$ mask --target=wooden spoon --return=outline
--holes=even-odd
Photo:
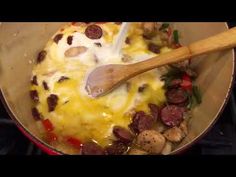
[[[193,43],[187,46],[182,47],[169,52],[152,58],[144,61],[132,64],[125,65],[119,64],[113,64],[101,66],[93,70],[88,77],[86,85],[86,89],[89,95],[93,97],[97,97],[105,94],[109,92],[120,85],[125,82],[129,79],[137,75],[153,69],[159,67],[170,64],[178,63],[196,56],[213,52],[232,48],[236,46],[236,26],[226,31],[211,37]]]

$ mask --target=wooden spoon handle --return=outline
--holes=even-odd
[[[206,54],[209,53],[226,49],[232,48],[236,46],[236,27],[234,27],[225,32],[223,32],[214,36],[193,43],[187,46],[182,47],[172,51],[158,56],[142,62],[136,63],[129,65],[127,65],[128,68],[130,73],[132,73],[132,76],[143,73],[144,72],[167,64],[171,64],[183,61],[202,54]]]

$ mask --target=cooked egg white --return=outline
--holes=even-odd
[[[67,25],[55,34],[62,33],[63,37],[57,45],[51,38],[45,48],[47,55],[45,59],[42,63],[35,65],[32,74],[37,76],[39,85],[31,87],[39,92],[40,103],[36,106],[45,119],[50,119],[55,128],[55,133],[61,136],[71,136],[79,138],[82,142],[92,140],[103,146],[110,144],[113,138],[112,133],[112,129],[115,124],[126,128],[132,119],[128,111],[135,110],[142,110],[148,112],[148,103],[160,104],[165,101],[164,91],[162,87],[163,83],[160,79],[160,71],[157,69],[147,72],[130,80],[128,84],[124,84],[109,94],[99,98],[91,98],[85,90],[85,86],[86,78],[93,69],[101,65],[115,63],[122,63],[122,56],[112,55],[111,48],[114,40],[121,26],[114,23],[99,24],[103,31],[103,35],[101,39],[95,40],[88,39],[84,33],[85,26],[79,26]],[[135,62],[143,60],[155,55],[152,52],[148,51],[146,42],[143,40],[141,27],[140,23],[133,23],[128,33],[132,45],[124,44],[123,50],[123,54],[127,54],[133,58],[131,62]],[[72,47],[84,46],[89,49],[84,53],[75,57],[65,57],[64,52]],[[56,94],[59,98],[58,104],[54,112],[48,112],[47,97],[51,94]],[[144,84],[148,84],[147,88],[140,94],[137,89]],[[67,45],[67,37],[73,34],[73,41],[72,45]],[[57,82],[62,75],[70,78],[60,83]],[[48,91],[43,89],[42,82],[45,80],[49,87]],[[160,52],[166,52],[171,49],[163,48]],[[101,43],[102,47],[98,47],[93,43]]]

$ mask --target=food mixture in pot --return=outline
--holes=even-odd
[[[188,133],[188,121],[192,107],[201,102],[200,93],[198,87],[193,84],[197,74],[189,67],[189,61],[156,69],[137,76],[105,96],[97,98],[90,97],[85,89],[86,78],[93,69],[99,66],[107,64],[126,64],[138,62],[163,53],[168,52],[181,46],[179,42],[179,32],[173,29],[169,23],[143,22],[132,23],[128,32],[126,40],[123,46],[121,54],[114,54],[111,49],[120,28],[121,22],[72,22],[57,31],[55,35],[49,40],[45,47],[38,55],[32,73],[30,95],[33,102],[32,115],[37,121],[38,126],[42,131],[42,136],[45,141],[57,149],[67,154],[102,155],[112,155],[131,154],[135,155],[150,154],[169,154],[183,139]]]

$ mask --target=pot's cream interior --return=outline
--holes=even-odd
[[[44,46],[48,40],[58,29],[64,23],[4,23],[0,25],[0,86],[6,102],[11,111],[18,121],[23,126],[35,136],[40,139],[37,127],[31,115],[31,103],[29,95],[29,84],[34,59],[35,60],[38,53]],[[175,151],[179,150],[190,143],[204,133],[215,120],[223,105],[228,94],[231,85],[234,68],[234,60],[233,51],[231,50],[205,56],[201,56],[199,60],[193,60],[192,64],[196,69],[199,75],[197,82],[201,89],[203,94],[203,101],[201,105],[193,110],[193,117],[190,122],[189,129],[189,134]],[[221,32],[227,29],[226,23],[176,23],[176,28],[181,31],[182,37],[181,39],[183,44],[187,44]]]

